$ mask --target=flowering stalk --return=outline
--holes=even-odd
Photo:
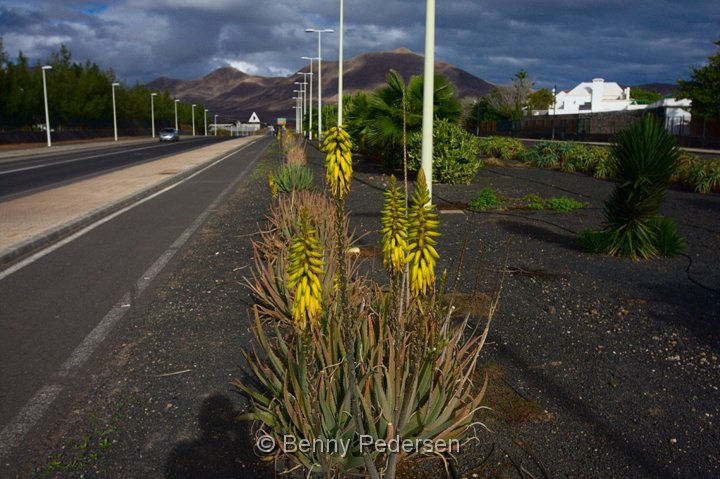
[[[403,267],[406,262],[405,257],[407,249],[407,224],[405,202],[404,196],[397,185],[395,177],[391,175],[389,188],[384,192],[385,200],[381,221],[383,226],[381,232],[384,234],[383,239],[383,262],[386,269],[391,277],[397,277],[402,271]]]
[[[293,320],[300,331],[305,331],[309,323],[315,323],[322,312],[322,288],[319,277],[323,272],[322,267],[324,267],[322,250],[315,235],[315,230],[311,229],[308,223],[308,215],[306,210],[302,210],[300,215],[299,232],[293,239],[290,249],[290,264],[288,270],[288,289],[296,288],[292,309]]]
[[[325,166],[326,172],[326,178],[332,197],[343,200],[349,191],[352,177],[352,156],[351,152],[352,144],[349,134],[341,127],[336,126],[329,129],[325,134],[325,138],[322,144],[322,149],[326,154]]]
[[[426,296],[428,292],[433,290],[435,279],[435,264],[439,256],[434,247],[438,243],[432,238],[440,235],[435,230],[440,223],[435,219],[437,215],[434,211],[434,206],[430,204],[429,191],[428,193],[424,171],[419,169],[415,192],[410,210],[408,235],[411,242],[408,247],[406,261],[410,263],[410,286],[411,294],[415,297]]]

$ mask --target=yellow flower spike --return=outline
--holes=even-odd
[[[322,289],[320,284],[319,277],[323,272],[322,268],[324,264],[320,245],[315,235],[315,231],[309,227],[307,210],[302,210],[300,214],[299,227],[299,234],[293,238],[290,250],[289,266],[287,274],[288,278],[287,285],[289,289],[295,288],[295,294],[292,307],[292,314],[296,327],[303,332],[308,325],[316,323],[322,311]]]
[[[271,192],[273,201],[277,199],[279,194],[277,183],[276,183],[274,175],[272,171],[271,170],[268,174],[268,182]]]
[[[395,177],[391,175],[390,180],[390,185],[384,194],[385,198],[385,203],[382,213],[381,222],[383,226],[381,231],[383,234],[383,263],[386,269],[391,276],[395,276],[401,273],[405,260],[405,255],[407,248],[407,231],[406,210],[404,206],[404,196],[397,186]]]
[[[436,261],[439,257],[434,247],[436,241],[431,237],[440,235],[434,230],[440,223],[435,219],[437,215],[434,211],[434,205],[429,204],[430,200],[424,173],[422,169],[418,173],[415,192],[410,210],[408,233],[410,243],[407,249],[406,262],[410,263],[410,286],[411,292],[415,297],[424,296],[434,288],[435,276],[435,267]]]
[[[352,156],[351,151],[352,145],[349,135],[341,128],[335,126],[325,132],[325,139],[322,145],[322,149],[326,154],[325,166],[326,170],[326,179],[332,195],[338,199],[342,199],[349,193],[352,176]]]

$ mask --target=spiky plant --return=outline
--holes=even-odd
[[[628,257],[632,259],[647,259],[661,254],[658,244],[659,209],[664,199],[668,183],[676,167],[678,155],[674,139],[652,115],[646,115],[628,129],[618,133],[611,149],[616,187],[612,195],[605,203],[605,220],[600,238],[586,233],[583,238],[595,238],[590,243],[604,245],[604,252],[609,255]],[[672,230],[664,228],[665,233]]]
[[[431,205],[424,172],[421,168],[418,173],[415,192],[411,204],[409,220],[409,230],[408,234],[410,242],[407,249],[407,256],[406,261],[410,263],[410,291],[415,296],[424,296],[433,290],[435,279],[435,263],[439,256],[434,247],[437,243],[433,238],[440,235],[435,230],[440,223],[435,219],[438,215],[434,212],[435,206]]]
[[[383,253],[383,262],[386,269],[391,277],[395,277],[401,273],[405,262],[407,246],[407,223],[405,203],[405,198],[397,185],[394,175],[391,175],[389,188],[384,192],[385,204],[382,213]]]

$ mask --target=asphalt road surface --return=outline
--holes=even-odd
[[[225,159],[177,184],[115,215],[76,238],[6,277],[0,272],[0,413],[0,461],[6,461],[25,438],[41,431],[43,420],[82,379],[96,351],[102,348],[103,340],[159,275],[172,268],[172,259],[220,202],[251,169],[271,140],[266,137],[250,144]],[[181,141],[180,146],[190,143]]]
[[[212,137],[185,137],[178,142],[123,145],[91,150],[53,152],[50,147],[46,154],[15,158],[0,163],[0,200],[4,200],[38,191],[42,189],[86,178],[128,166],[155,160],[220,141],[224,141],[228,138]]]

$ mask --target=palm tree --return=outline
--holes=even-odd
[[[391,69],[387,76],[387,85],[366,96],[356,95],[348,107],[348,120],[352,134],[356,140],[373,154],[379,154],[388,166],[396,167],[402,164],[403,125],[403,113],[405,113],[407,134],[420,130],[422,126],[423,76],[412,76],[407,88],[401,74]],[[452,122],[458,122],[461,116],[462,110],[454,87],[447,78],[441,75],[435,75],[434,84],[434,120],[446,119]]]

